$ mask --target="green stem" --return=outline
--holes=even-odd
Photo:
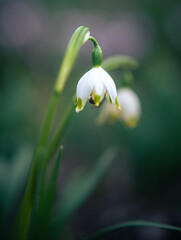
[[[94,37],[90,36],[89,39],[90,40],[93,42],[94,46],[95,47],[99,46],[98,42],[97,41]]]
[[[45,120],[43,126],[41,135],[38,147],[38,152],[41,152],[44,148],[47,142],[48,134],[49,136],[49,131],[52,120],[53,115],[60,93],[55,90],[54,90],[52,95],[50,101],[48,108],[48,109]]]
[[[94,67],[98,67],[102,65],[102,51],[96,39],[91,36],[90,35],[89,40],[91,40],[93,42],[94,46],[94,48],[92,52],[92,66]]]
[[[59,72],[54,86],[54,90],[52,95],[45,120],[43,125],[42,132],[38,146],[37,154],[38,156],[35,155],[35,159],[34,161],[36,167],[36,162],[38,162],[39,156],[45,149],[49,133],[52,120],[54,111],[60,94],[64,88],[66,81],[75,62],[78,52],[80,48],[84,42],[84,39],[89,30],[88,28],[81,26],[74,33],[69,43]]]
[[[27,239],[29,240],[33,239],[34,231],[35,231],[36,217],[38,212],[38,208],[40,199],[39,196],[41,188],[41,184],[43,173],[42,168],[42,164],[44,157],[43,155],[42,155],[40,163],[38,167],[37,182],[35,190],[35,197],[32,208],[31,216],[29,226],[28,232],[28,236]]]
[[[37,211],[35,212],[37,215],[35,221],[34,219],[34,224],[32,227],[32,234],[30,239],[46,239],[46,236],[48,231],[48,227],[50,219],[52,209],[55,197],[57,182],[61,160],[61,159],[63,147],[62,145],[59,149],[57,156],[55,159],[54,163],[53,161],[53,166],[51,172],[49,181],[48,186],[45,193],[44,192],[44,197],[42,200],[39,196],[39,203]],[[41,168],[41,171],[43,171],[43,168]],[[43,231],[41,230],[44,229]]]
[[[43,155],[46,144],[53,115],[57,102],[59,94],[55,91],[53,91],[52,97],[51,97],[44,123],[42,129],[38,146],[33,160],[30,172],[29,179],[24,197],[20,211],[21,218],[21,222],[24,226],[23,230],[20,232],[22,239],[26,239],[26,235],[27,235],[30,218],[31,210],[33,205],[35,188],[36,182],[36,178],[39,164],[41,159]],[[28,206],[27,202],[29,202]]]
[[[40,138],[36,153],[34,158],[33,163],[31,170],[29,179],[30,179],[29,183],[27,187],[27,191],[32,187],[33,181],[37,173],[37,169],[39,164],[39,161],[41,157],[45,150],[45,145],[46,147],[47,140],[49,133],[53,116],[54,111],[58,100],[59,94],[59,93],[54,90],[50,100],[47,113],[45,119],[40,136]]]
[[[39,142],[33,159],[29,177],[27,186],[21,207],[17,220],[19,223],[19,227],[20,239],[26,239],[27,237],[28,230],[31,213],[34,199],[37,173],[38,168],[41,158],[45,152],[47,141],[49,134],[54,111],[58,100],[58,98],[64,87],[69,74],[75,62],[78,53],[80,48],[85,41],[85,37],[89,30],[88,28],[81,26],[74,33],[69,43],[58,75],[53,89],[53,93],[50,99],[50,101],[45,119],[40,136]]]
[[[63,135],[67,129],[69,125],[71,118],[72,120],[72,115],[74,112],[75,105],[71,102],[71,103],[66,112],[62,121],[59,126],[57,131],[49,145],[45,155],[44,161],[42,167],[43,175],[42,179],[40,197],[40,201],[44,198],[45,190],[45,182],[46,172],[46,168],[53,155],[54,155],[60,144],[61,138],[62,140]]]
[[[46,209],[44,204],[45,202],[45,198],[50,197],[52,197],[47,195],[47,191],[50,191],[45,186],[47,166],[50,160],[55,153],[59,146],[59,144],[63,136],[63,135],[67,129],[71,119],[72,119],[72,114],[74,113],[73,109],[74,111],[75,106],[73,102],[71,102],[65,114],[63,119],[60,124],[57,131],[56,129],[56,131],[55,135],[49,145],[43,162],[41,168],[42,166],[42,176],[40,185],[39,198],[38,221],[39,220],[40,220],[42,212]],[[38,229],[39,228],[36,228],[37,232],[39,232]],[[60,153],[58,155],[59,157]],[[55,169],[58,170],[58,169],[59,168]]]
[[[60,124],[53,138],[50,143],[46,152],[45,159],[46,165],[48,161],[52,157],[58,147],[63,136],[69,125],[70,121],[72,118],[72,116],[75,111],[74,112],[75,104],[72,102],[71,102],[65,114],[63,119]]]

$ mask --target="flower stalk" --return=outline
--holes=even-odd
[[[48,138],[53,117],[53,116],[60,94],[64,88],[65,84],[74,64],[80,48],[88,39],[89,33],[89,29],[85,27],[81,26],[74,33],[68,45],[64,58],[57,77],[50,100],[48,108],[42,128],[40,136],[38,145],[33,159],[29,177],[27,186],[21,207],[18,217],[19,227],[19,239],[26,239],[27,237],[30,222],[30,218],[34,199],[36,186],[36,182],[37,172],[41,159],[45,152]]]
[[[94,46],[94,48],[92,54],[92,63],[93,67],[98,67],[102,65],[102,50],[99,45],[96,39],[91,36],[90,35],[89,40],[91,40],[93,42]]]
[[[95,106],[98,107],[105,97],[107,95],[111,102],[119,109],[119,104],[118,104],[116,88],[113,80],[105,70],[101,67],[102,63],[102,51],[96,39],[90,36],[89,29],[85,27],[81,26],[74,32],[66,50],[65,55],[55,82],[45,118],[42,128],[38,144],[33,158],[29,176],[27,186],[22,203],[15,225],[15,231],[18,232],[14,237],[21,240],[30,239],[34,228],[33,223],[37,216],[39,205],[43,197],[44,199],[45,177],[48,163],[55,152],[64,133],[70,121],[73,111],[73,104],[69,107],[62,122],[58,128],[58,130],[49,145],[48,147],[47,144],[53,117],[59,97],[64,88],[69,75],[73,67],[80,48],[87,40],[92,40],[94,47],[92,54],[92,61],[93,67],[90,71],[89,77],[93,77],[93,81],[86,87],[83,82],[83,89],[81,83],[77,89],[77,111],[82,110],[87,100]],[[41,167],[41,177],[39,180],[39,170]],[[86,92],[82,91],[85,86],[86,88]],[[85,78],[83,79],[87,79],[87,74]]]

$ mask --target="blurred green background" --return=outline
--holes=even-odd
[[[104,57],[116,54],[127,54],[137,59],[140,63],[139,69],[134,72],[134,83],[133,88],[138,95],[142,105],[142,116],[138,126],[134,129],[129,129],[119,123],[111,125],[96,126],[95,121],[100,109],[92,109],[89,103],[80,114],[74,114],[71,124],[63,140],[64,149],[58,193],[61,194],[61,187],[76,168],[82,165],[90,165],[110,146],[118,146],[119,154],[102,183],[93,195],[76,214],[69,232],[70,236],[81,233],[88,234],[102,227],[124,221],[135,219],[142,219],[167,223],[181,226],[181,104],[181,2],[174,0],[170,1],[142,0],[106,0],[78,1],[68,0],[64,1],[52,0],[33,1],[1,0],[0,5],[0,159],[0,202],[2,219],[15,211],[19,199],[16,193],[18,187],[13,184],[17,181],[19,185],[23,185],[33,153],[56,75],[69,39],[76,28],[81,25],[89,27],[92,36],[96,38],[102,48]],[[78,59],[60,99],[60,104],[57,109],[55,124],[59,121],[70,100],[75,92],[76,85],[81,76],[91,68],[91,59],[92,43],[88,42],[81,49]],[[181,235],[165,230],[139,229],[119,232],[105,239],[149,239],[160,240],[181,239]],[[117,86],[121,86],[120,81],[121,70],[110,74],[114,77]],[[12,204],[11,211],[7,210]]]

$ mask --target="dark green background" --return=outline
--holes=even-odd
[[[90,32],[98,41],[105,57],[114,54],[127,54],[139,60],[141,66],[134,73],[135,78],[133,87],[140,99],[142,107],[142,117],[136,129],[129,129],[118,122],[114,125],[105,124],[99,127],[94,123],[100,109],[92,109],[90,104],[86,105],[85,110],[78,114],[74,114],[71,124],[63,140],[64,150],[62,165],[60,172],[60,186],[57,192],[61,192],[61,186],[75,168],[81,165],[90,165],[111,145],[119,147],[119,155],[109,171],[104,181],[91,198],[80,210],[75,217],[70,231],[70,235],[83,232],[87,234],[102,227],[123,221],[135,219],[142,219],[167,223],[181,226],[181,106],[181,30],[180,26],[181,18],[181,1],[136,0],[132,1],[105,0],[89,1],[60,1],[56,0],[28,1],[1,1],[0,6],[0,157],[1,199],[2,213],[6,212],[4,204],[8,195],[8,188],[12,186],[9,180],[17,159],[22,158],[28,164],[33,154],[41,124],[45,113],[53,84],[69,39],[74,30],[80,25],[85,25],[90,28]],[[75,91],[76,85],[81,76],[91,67],[91,58],[92,44],[88,43],[81,49],[78,59],[63,93],[56,113],[55,124],[60,120]],[[165,230],[139,229],[121,232],[107,239],[180,239],[180,235]],[[117,86],[121,86],[120,81],[121,70],[111,74],[114,78]],[[10,203],[16,192],[8,197]]]

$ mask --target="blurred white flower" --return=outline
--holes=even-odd
[[[116,111],[116,109],[114,109],[110,108],[108,104],[105,104],[100,113],[100,114],[97,119],[97,123],[101,124],[105,122],[107,119],[110,120],[120,119],[122,121],[129,127],[132,128],[136,126],[140,117],[141,113],[141,105],[138,97],[134,91],[127,87],[122,87],[124,88],[119,88],[118,93],[118,100],[121,110],[122,111]]]
[[[110,76],[102,67],[98,66],[99,67],[94,67],[82,76],[77,85],[76,94],[77,99],[77,103],[76,112],[82,111],[88,99],[91,104],[92,104],[97,107],[98,107],[105,98],[106,94],[112,104],[113,103],[118,109],[120,109],[117,97],[117,93],[115,84],[113,80]]]

